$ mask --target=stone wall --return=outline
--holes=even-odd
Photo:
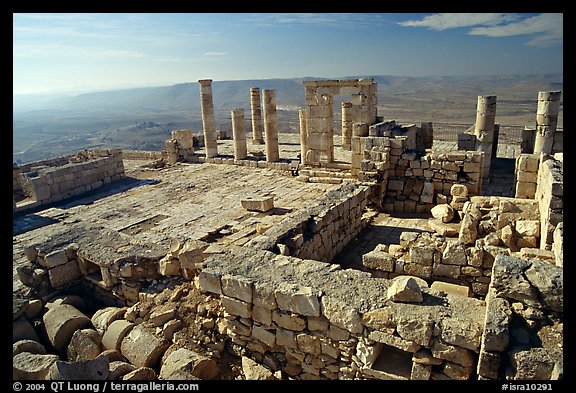
[[[535,196],[538,177],[539,155],[535,154],[521,154],[516,157],[515,172],[515,182],[516,180],[515,195],[516,198],[526,198],[533,199]]]
[[[451,295],[431,289],[420,283],[422,297],[414,302],[393,301],[386,297],[393,281],[380,278],[371,278],[369,273],[352,270],[342,270],[336,265],[274,254],[267,251],[235,247],[228,252],[208,258],[198,278],[198,283],[202,291],[219,295],[226,312],[223,320],[233,344],[231,349],[238,354],[249,356],[275,370],[280,370],[294,379],[393,379],[397,380],[418,379],[468,379],[475,368],[482,332],[484,304],[481,300]]]
[[[486,308],[485,325],[481,343],[481,348],[477,371],[479,379],[540,380],[562,379],[563,372],[563,269],[538,261],[534,261],[499,255],[495,260]]]
[[[156,151],[134,150],[123,150],[123,160],[155,160],[162,159],[163,157],[162,151]]]
[[[82,151],[72,156],[68,156],[65,164],[53,167],[47,166],[39,168],[34,171],[24,172],[20,175],[23,192],[36,201],[36,206],[54,202],[71,197],[79,195],[125,177],[122,153],[121,149],[96,149]],[[59,160],[55,162],[63,162]]]
[[[277,225],[268,229],[259,236],[250,241],[247,245],[260,249],[272,251],[305,259],[312,259],[329,262],[367,225],[368,221],[364,216],[364,212],[370,193],[370,186],[353,183],[346,183],[337,189],[328,192],[318,200],[316,204],[304,208],[289,216]]]
[[[563,221],[563,161],[558,160],[551,156],[543,155],[541,159],[538,174],[538,184],[536,190],[535,199],[538,201],[539,207],[541,226],[540,245],[541,249],[551,250],[552,248],[554,230],[559,223]]]

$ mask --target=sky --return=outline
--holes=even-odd
[[[515,13],[363,14],[358,13],[342,14],[318,13],[313,14],[171,13],[14,13],[13,18],[13,94],[40,93],[167,85],[196,81],[200,79],[231,80],[306,77],[336,78],[348,76],[369,77],[373,75],[420,76],[445,75],[487,75],[553,73],[563,73],[563,14],[544,13],[538,14]]]

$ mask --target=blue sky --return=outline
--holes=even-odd
[[[208,14],[128,13],[82,14],[20,13],[13,15],[13,94],[139,86],[164,85],[196,81],[200,79],[228,80],[302,77],[307,76],[336,78],[344,76],[399,75],[407,76],[563,73],[563,14],[536,14],[501,13],[393,14],[281,14]]]

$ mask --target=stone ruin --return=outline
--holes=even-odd
[[[232,110],[233,157],[219,155],[210,80],[200,80],[204,133],[198,136],[190,130],[174,130],[162,153],[122,152],[116,149],[85,151],[73,156],[14,168],[14,213],[25,214],[27,210],[79,195],[126,176],[122,159],[156,159],[156,167],[168,168],[186,164],[227,164],[253,170],[272,170],[294,179],[296,184],[321,184],[332,187],[298,209],[281,211],[282,200],[266,193],[243,194],[238,207],[251,218],[220,226],[194,237],[165,236],[159,242],[125,229],[156,225],[163,217],[139,221],[118,231],[103,223],[77,220],[50,227],[20,248],[27,262],[17,267],[17,278],[28,288],[24,297],[13,300],[13,379],[143,380],[147,379],[450,380],[555,380],[563,378],[563,156],[552,150],[560,95],[556,92],[540,92],[533,149],[516,157],[515,197],[482,195],[482,181],[488,181],[495,142],[495,96],[479,96],[476,126],[459,138],[459,150],[434,153],[432,123],[401,125],[376,115],[376,83],[363,80],[304,82],[306,106],[300,110],[300,157],[295,160],[280,159],[275,90],[251,88],[252,145],[265,145],[264,156],[249,157],[244,110]],[[428,214],[427,231],[402,231],[398,243],[382,243],[362,256],[362,269],[344,267],[333,261],[381,212]],[[342,103],[342,149],[350,151],[350,163],[336,161],[334,156],[333,97],[337,95],[351,95],[350,101]],[[28,202],[16,204],[18,193],[27,195]],[[266,220],[283,213],[280,220]],[[234,367],[231,356],[241,360]]]

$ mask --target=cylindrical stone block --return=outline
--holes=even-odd
[[[216,126],[212,95],[212,86],[211,88],[212,80],[199,80],[200,87],[202,119],[204,134],[204,141],[206,152],[206,157],[209,158],[214,157],[218,155]]]
[[[258,87],[250,88],[251,109],[252,125],[252,144],[264,144],[263,133],[262,116],[261,109],[260,90]]]
[[[560,104],[561,91],[544,91],[538,93],[538,102],[536,128],[536,133],[534,147],[534,153],[540,153],[551,154],[554,141],[554,134],[556,130]]]
[[[307,110],[303,108],[299,110],[300,132],[301,154],[301,164],[304,165],[306,164],[306,155],[308,150],[307,131]]]
[[[278,131],[277,126],[276,99],[275,90],[269,89],[263,89],[263,95],[264,123],[264,129],[266,149],[266,162],[275,162],[279,161]]]
[[[353,117],[353,107],[351,102],[342,102],[342,148],[346,150],[351,150],[352,129]]]
[[[489,143],[493,142],[494,134],[494,128],[496,112],[496,96],[478,96],[476,121],[475,124],[475,134],[481,143]]]
[[[134,326],[134,324],[126,320],[117,320],[111,323],[106,330],[102,338],[102,343],[103,347],[107,349],[120,350],[122,341],[124,338]]]
[[[334,148],[333,135],[334,131],[333,118],[333,95],[322,95],[323,103],[327,110],[326,109],[327,116],[325,117],[326,125],[326,131],[323,135],[324,139],[324,145],[326,146],[326,150],[325,150],[327,162],[330,163],[334,161]]]
[[[232,124],[234,144],[234,157],[237,161],[247,157],[246,131],[245,124],[244,109],[236,109],[231,111],[232,120]]]
[[[122,341],[121,346],[121,353],[134,365],[138,367],[157,367],[163,354],[169,346],[171,342],[157,336],[151,332],[138,325],[129,332]]]
[[[53,308],[44,314],[43,319],[48,338],[53,346],[62,353],[66,353],[67,347],[75,331],[79,329],[91,327],[91,322],[89,318],[73,306],[67,304],[63,304]]]

